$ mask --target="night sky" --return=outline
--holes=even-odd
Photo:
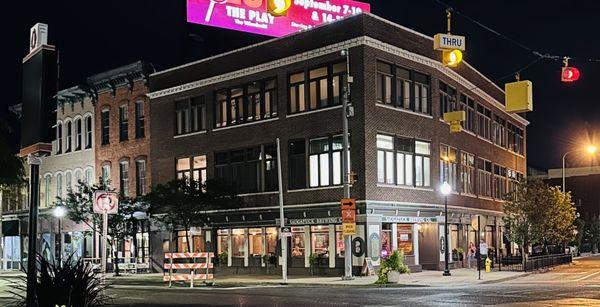
[[[7,106],[21,102],[21,60],[28,51],[29,28],[38,21],[49,24],[50,41],[60,49],[60,89],[83,83],[87,76],[139,60],[152,62],[160,70],[267,39],[261,36],[195,25],[185,24],[185,0],[160,0],[51,1],[31,0],[27,1],[12,1],[10,7],[5,8],[0,29],[2,44],[2,98],[0,102],[0,118],[7,115]],[[600,143],[600,62],[571,61],[582,73],[581,80],[573,84],[560,83],[561,61],[543,60],[521,74],[521,79],[533,80],[534,87],[534,111],[526,115],[529,121],[527,149],[529,165],[542,169],[560,167],[562,153],[596,140]],[[598,37],[600,1],[448,1],[458,10],[507,36],[540,52],[585,59],[600,59],[600,41]],[[482,29],[463,17],[455,15],[453,22],[453,33],[467,36],[465,60],[501,86],[513,78],[497,79],[510,74],[535,59],[531,53]],[[433,0],[387,0],[383,1],[370,0],[373,13],[428,35],[446,31],[445,9]],[[590,165],[590,159],[573,155],[569,164]]]

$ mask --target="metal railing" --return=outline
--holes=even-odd
[[[547,255],[527,257],[524,262],[522,256],[501,256],[498,260],[498,271],[523,271],[525,272],[538,270],[540,269],[552,267],[564,264],[572,263],[572,254],[554,254],[552,255]]]

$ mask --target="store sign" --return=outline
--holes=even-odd
[[[295,219],[291,219],[287,222],[291,225],[311,225],[332,224],[337,224],[342,222],[342,221],[341,217],[327,217],[323,218],[313,218]]]
[[[391,223],[434,223],[438,222],[438,218],[436,217],[413,217],[391,216],[383,216],[382,218],[382,222]]]
[[[281,237],[291,237],[292,235],[292,229],[289,227],[283,227],[279,229],[281,230],[280,231]]]
[[[280,37],[303,30],[307,30],[319,25],[341,19],[348,16],[370,11],[370,4],[351,0],[292,0],[291,6],[288,10],[286,15],[277,17],[273,16],[267,12],[267,0],[187,0],[187,21],[193,23],[276,37]]]

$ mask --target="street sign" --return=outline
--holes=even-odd
[[[349,198],[345,198],[341,200],[341,206],[342,210],[355,210],[356,208],[356,203],[355,199]]]
[[[343,210],[342,211],[342,222],[345,223],[343,224],[350,223],[354,224],[356,221],[356,212],[355,210],[351,210],[345,209]]]
[[[434,50],[460,50],[464,51],[466,46],[466,41],[464,36],[460,36],[447,34],[436,34],[434,37]]]
[[[281,228],[280,229],[280,236],[283,237],[291,237],[292,235],[291,227],[283,227]]]
[[[94,193],[93,206],[94,213],[98,213],[117,214],[118,212],[118,197],[117,193],[105,191],[97,191]]]
[[[343,234],[344,236],[355,235],[356,233],[356,224],[354,223],[344,223],[342,228]]]

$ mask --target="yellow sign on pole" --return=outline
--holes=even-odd
[[[356,224],[354,223],[343,223],[342,231],[344,236],[351,235],[355,235],[356,233]]]

